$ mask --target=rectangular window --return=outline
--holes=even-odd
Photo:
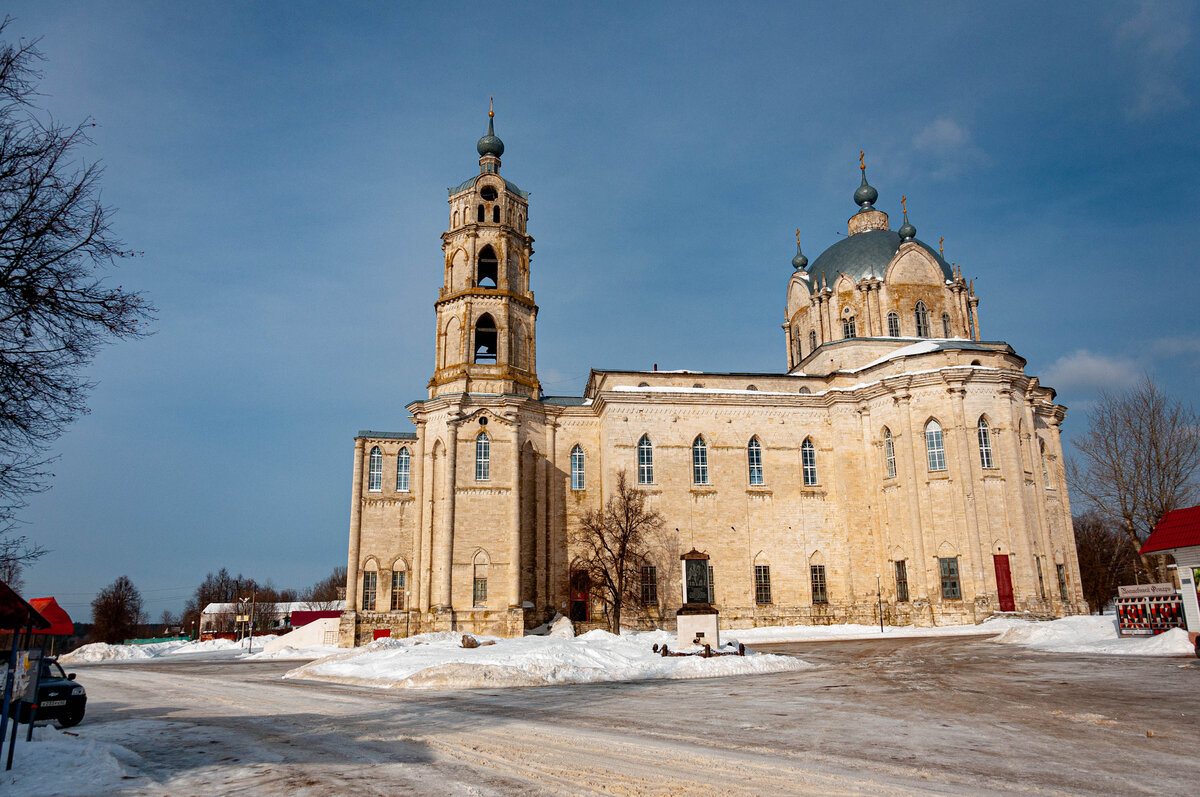
[[[755,589],[755,596],[757,605],[767,605],[771,603],[771,594],[770,571],[768,565],[754,565]]]
[[[1035,562],[1037,571],[1039,587],[1039,592],[1041,600],[1046,601],[1046,593],[1041,560],[1039,557],[1035,557]]]
[[[484,607],[487,603],[487,578],[476,578],[473,581],[473,606],[478,607]]]
[[[940,426],[934,422],[930,422],[926,428],[926,437],[928,468],[931,471],[945,471],[946,467],[943,432]]]
[[[490,440],[486,433],[480,433],[476,440],[476,466],[475,477],[476,481],[488,481],[490,478]]]
[[[906,567],[906,561],[903,560],[894,562],[897,602],[906,602],[910,601]]]
[[[577,491],[585,489],[585,458],[583,450],[577,445],[572,451],[570,457],[571,479],[571,489]]]
[[[657,587],[657,570],[656,566],[641,566],[641,580],[640,585],[641,601],[644,606],[658,606]]]
[[[939,563],[942,597],[944,599],[961,599],[961,590],[957,557],[940,557]]]
[[[994,463],[990,435],[990,429],[982,419],[977,428],[977,433],[979,448],[981,467],[985,469],[990,469],[994,467]]]
[[[410,489],[410,475],[411,457],[407,448],[402,448],[397,456],[396,483],[396,490],[399,492],[408,492]]]
[[[638,484],[654,484],[653,463],[653,448],[648,438],[643,437],[638,445]]]
[[[888,430],[885,435],[884,442],[885,463],[886,473],[888,478],[895,478],[897,474],[895,452],[893,438]]]
[[[815,460],[815,448],[810,441],[806,440],[802,447],[802,462],[803,484],[806,486],[815,486],[818,484],[817,475],[817,470]]]
[[[856,332],[856,322],[854,317],[851,317],[843,319],[843,336],[845,339],[849,339],[857,337]]]
[[[376,607],[377,581],[377,572],[373,571],[364,571],[363,576],[362,601],[361,608],[364,611],[374,611]]]
[[[391,594],[390,607],[392,611],[403,611],[406,607],[405,597],[406,579],[406,573],[402,571],[392,571]]]
[[[715,589],[714,572],[713,568],[710,564],[708,567],[708,604],[715,604]]]
[[[813,604],[824,604],[828,603],[825,568],[825,565],[810,565],[810,573]]]
[[[889,313],[887,318],[888,330],[888,335],[892,337],[899,337],[900,335],[899,316],[895,313]]]
[[[1065,569],[1064,564],[1056,564],[1057,575],[1060,597],[1064,603],[1069,601]]]

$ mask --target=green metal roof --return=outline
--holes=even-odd
[[[470,188],[480,175],[476,175],[466,180],[457,186],[448,189],[450,197],[454,195]],[[529,196],[528,192],[522,190],[510,181],[504,179],[505,185],[509,191],[519,196],[527,201]]]
[[[361,430],[356,434],[356,439],[364,438],[377,439],[416,440],[417,436],[415,432],[388,432],[368,430]]]

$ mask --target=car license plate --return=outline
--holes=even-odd
[[[65,700],[51,700],[49,701],[44,701],[38,704],[40,708],[41,707],[51,707],[62,706],[66,705],[67,701]]]

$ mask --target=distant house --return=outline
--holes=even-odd
[[[253,609],[254,633],[283,633],[323,617],[340,617],[345,605],[345,601],[323,601],[317,602],[298,601],[292,602],[254,604]],[[237,620],[239,609],[239,603],[210,603],[202,610],[200,622],[200,636],[202,640],[220,637],[230,637],[237,633],[239,626]]]

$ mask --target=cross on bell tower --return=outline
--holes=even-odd
[[[453,393],[510,394],[538,397],[540,390],[536,374],[535,322],[538,309],[529,285],[533,238],[526,233],[529,194],[499,175],[504,144],[494,133],[494,110],[489,110],[489,132],[477,142],[480,173],[449,190],[450,228],[443,234],[444,282],[435,305],[437,323],[434,374],[428,385],[430,398]]]

